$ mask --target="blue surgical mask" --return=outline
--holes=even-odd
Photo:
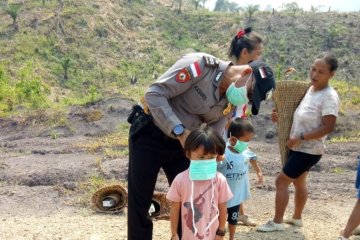
[[[247,148],[249,144],[249,142],[244,142],[239,140],[238,139],[236,143],[233,147],[238,153],[242,153],[246,148],[247,150]]]
[[[190,166],[189,170],[190,174],[190,180],[196,181],[199,180],[208,180],[214,178],[216,175],[217,167],[217,163],[215,158],[211,159],[205,160],[191,160],[190,162]]]
[[[240,106],[247,103],[248,101],[247,95],[247,91],[246,86],[241,87],[239,88],[235,87],[235,83],[232,83],[228,88],[226,92],[226,96],[229,102],[235,106]]]

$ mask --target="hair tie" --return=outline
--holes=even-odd
[[[239,30],[239,32],[237,34],[237,39],[243,38],[242,37],[246,34],[251,33],[252,29],[253,28],[249,27],[244,29]]]
[[[244,29],[241,29],[237,34],[237,39],[239,39],[243,37],[246,33]]]

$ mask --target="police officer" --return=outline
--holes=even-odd
[[[261,60],[254,61],[248,65],[235,66],[231,62],[223,61],[205,53],[191,53],[182,57],[171,67],[154,83],[147,90],[143,104],[134,106],[128,120],[131,124],[129,138],[128,200],[128,240],[145,240],[152,239],[152,222],[148,214],[159,170],[163,168],[170,185],[177,174],[189,168],[189,161],[183,151],[184,142],[190,131],[205,123],[221,133],[234,107],[248,102],[252,102],[252,112],[255,116],[259,110],[261,101],[270,97],[272,91],[275,87],[275,81],[272,70]],[[181,227],[177,228],[181,231]]]

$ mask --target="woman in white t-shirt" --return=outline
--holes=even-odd
[[[302,225],[302,213],[306,203],[307,197],[307,192],[306,179],[309,171],[320,159],[324,151],[325,147],[324,143],[327,135],[334,130],[339,108],[339,99],[335,90],[329,86],[329,81],[334,75],[337,69],[338,65],[337,59],[330,53],[324,53],[317,57],[310,69],[311,86],[308,90],[295,112],[290,137],[287,144],[290,150],[287,162],[280,173],[277,177],[276,182],[275,213],[274,219],[263,225],[258,227],[257,230],[265,232],[278,231],[284,230],[283,218],[289,199],[289,195],[288,186],[293,182],[295,189],[295,209],[292,218],[285,220],[286,223],[301,227]],[[274,110],[271,116],[275,123],[278,119],[277,112]]]

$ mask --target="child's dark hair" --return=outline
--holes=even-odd
[[[230,58],[234,57],[238,60],[242,51],[245,47],[249,52],[251,52],[255,49],[257,45],[263,42],[263,41],[262,37],[258,34],[254,32],[251,32],[251,28],[247,28],[239,31],[232,41],[230,47],[228,51],[228,55]]]
[[[240,118],[235,118],[230,124],[229,128],[228,129],[227,137],[229,138],[232,136],[236,137],[237,138],[244,136],[245,133],[247,132],[254,133],[254,128],[252,124],[248,120]]]
[[[316,59],[322,59],[329,65],[330,69],[331,72],[336,71],[338,67],[338,61],[334,54],[333,54],[329,52],[325,52],[318,55]]]
[[[221,135],[214,130],[208,127],[202,127],[192,131],[185,141],[185,144],[184,149],[187,154],[195,150],[200,146],[204,146],[204,153],[205,155],[209,153],[214,154],[222,155],[224,154],[226,145]]]

